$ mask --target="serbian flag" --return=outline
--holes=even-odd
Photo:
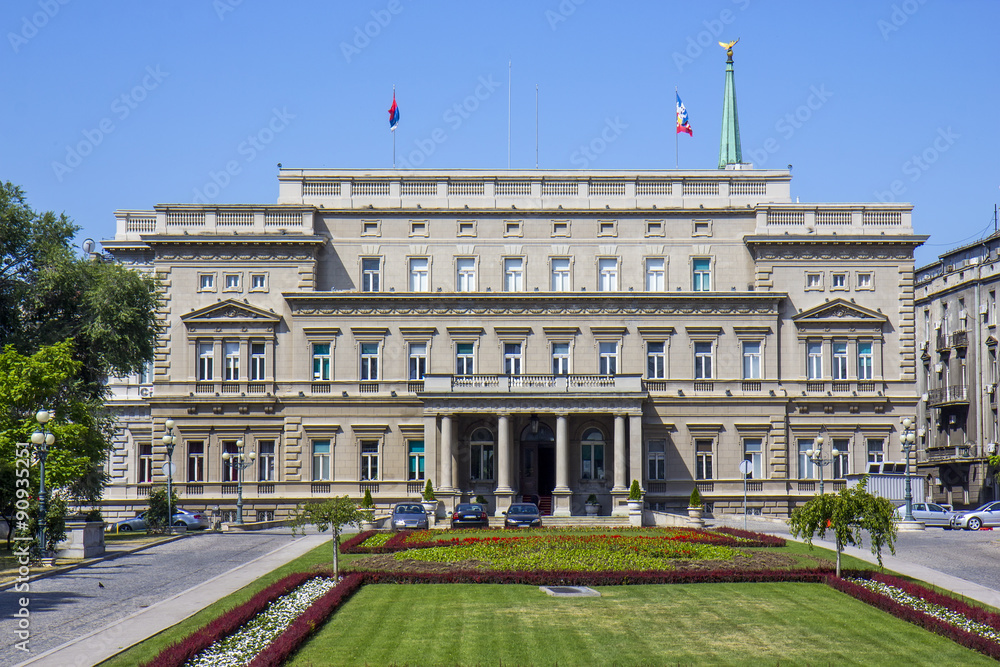
[[[388,111],[389,117],[390,130],[394,131],[398,125],[400,116],[398,106],[396,101],[395,92],[393,92],[393,101],[391,106]]]
[[[676,133],[686,132],[689,136],[693,136],[693,131],[691,127],[686,109],[678,94],[675,91],[676,99]]]

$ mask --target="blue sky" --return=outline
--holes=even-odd
[[[792,194],[804,201],[907,201],[915,204],[914,227],[932,238],[916,255],[922,265],[947,249],[992,231],[993,206],[1000,198],[998,170],[1000,139],[995,126],[1000,94],[994,63],[1000,4],[992,0],[853,0],[835,3],[728,0],[695,3],[582,0],[499,2],[424,2],[401,0],[343,2],[234,0],[162,1],[7,0],[0,9],[0,79],[7,94],[0,112],[0,178],[22,185],[35,209],[64,211],[84,227],[80,238],[108,239],[114,235],[114,210],[177,202],[272,203],[277,199],[276,167],[391,168],[392,140],[387,121],[394,83],[402,117],[397,136],[397,163],[426,168],[507,168],[508,61],[512,61],[511,167],[535,167],[535,85],[540,89],[540,168],[667,169],[675,167],[674,86],[680,89],[695,135],[679,137],[680,168],[713,169],[717,164],[726,55],[716,42],[736,39],[736,79],[744,159],[769,169],[793,165]]]

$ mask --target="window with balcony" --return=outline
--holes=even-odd
[[[601,258],[598,260],[599,280],[598,287],[599,291],[618,291],[618,258]]]
[[[423,380],[426,373],[427,365],[427,343],[409,343],[409,380]]]
[[[661,292],[665,290],[665,258],[648,258],[645,260],[646,270],[646,291],[653,292]]]
[[[236,466],[230,465],[230,462],[238,460],[230,457],[229,461],[222,459],[221,464],[222,472],[221,481],[226,482],[237,482],[239,478],[239,470]],[[237,440],[222,440],[222,453],[228,453],[232,456],[238,454],[240,450],[237,444]]]
[[[597,429],[591,428],[584,432],[581,444],[581,478],[585,480],[603,480],[605,476],[605,439],[603,433]]]
[[[239,372],[240,366],[240,342],[224,342],[224,375],[226,381],[237,381],[241,378]]]
[[[362,258],[361,262],[362,278],[362,291],[367,292],[376,292],[380,291],[380,272],[381,258]]]
[[[555,257],[551,259],[551,290],[557,292],[564,292],[571,291],[570,270],[570,258],[557,258]]]
[[[858,355],[858,380],[865,381],[872,380],[874,377],[873,352],[873,345],[871,342],[863,341],[857,343]]]
[[[504,258],[504,290],[508,292],[518,292],[524,290],[524,262],[523,258]]]
[[[456,343],[456,375],[474,375],[474,369],[475,343]]]
[[[832,379],[836,381],[848,380],[848,346],[846,341],[834,341],[832,344]]]
[[[823,366],[822,362],[823,350],[821,341],[809,341],[807,344],[807,378],[810,380],[821,380],[823,377]]]
[[[618,350],[619,346],[618,342],[599,342],[599,373],[602,375],[616,375],[618,366]]]
[[[470,478],[473,482],[480,481],[492,481],[494,477],[494,460],[495,444],[492,433],[488,429],[479,428],[472,434],[470,448]]]
[[[377,481],[379,478],[379,442],[376,440],[362,440],[360,444],[361,455],[360,466],[361,464],[360,481]]]
[[[692,268],[693,272],[692,281],[692,291],[711,291],[711,258],[694,258],[692,261]]]
[[[331,481],[331,444],[330,440],[312,440],[312,481]]]
[[[836,438],[832,440],[832,449],[837,450],[838,454],[832,457],[832,479],[844,479],[850,472],[849,466],[850,456],[850,439],[842,439]]]
[[[694,344],[694,378],[700,380],[713,379],[713,343],[706,341],[696,341]]]
[[[476,262],[475,258],[466,257],[456,259],[457,281],[457,292],[472,292],[476,291]]]
[[[709,480],[713,479],[713,449],[714,441],[710,439],[696,439],[695,444],[695,452],[696,460],[695,464],[696,480]]]
[[[798,450],[799,479],[812,479],[816,478],[814,464],[807,452],[813,449],[815,441],[811,438],[801,438],[797,440]]]
[[[759,380],[761,377],[761,342],[757,341],[746,341],[742,343],[743,363],[743,380]]]
[[[138,451],[138,460],[137,483],[148,483],[152,482],[153,476],[153,449],[152,444],[140,444]]]
[[[507,375],[520,375],[522,371],[523,352],[521,343],[504,343],[504,373]]]
[[[359,376],[362,381],[374,381],[379,379],[379,351],[380,345],[376,342],[362,342],[360,345],[360,371]]]
[[[254,342],[250,344],[250,366],[249,370],[250,380],[255,381],[260,381],[265,379],[266,375],[266,344]]]
[[[407,458],[408,456],[407,477],[408,481],[421,481],[425,479],[425,449],[423,440],[409,440],[407,443]]]
[[[647,342],[647,379],[665,379],[666,375],[666,355],[664,342]]]
[[[204,441],[188,441],[188,448],[187,471],[187,482],[205,482],[205,450]]]
[[[429,258],[423,257],[409,259],[410,292],[425,292],[429,291]]]
[[[666,479],[665,468],[665,449],[666,441],[663,439],[655,439],[647,441],[647,480],[662,480]]]
[[[197,344],[198,352],[198,380],[203,381],[210,381],[214,379],[214,344],[211,342],[205,342]]]
[[[258,480],[262,482],[272,482],[276,480],[275,471],[275,441],[271,440],[263,440],[258,442]]]
[[[313,380],[331,380],[331,343],[312,343],[313,367]]]
[[[748,478],[756,480],[763,479],[763,440],[760,438],[745,438],[743,442],[744,448],[744,461],[750,462],[751,466],[751,472]]]
[[[568,375],[570,372],[570,344],[567,342],[554,342],[552,345],[552,371],[553,375]]]

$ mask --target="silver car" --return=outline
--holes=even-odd
[[[208,529],[210,525],[209,519],[205,514],[193,512],[180,508],[176,508],[172,518],[172,526],[185,526],[188,530],[197,529]],[[131,519],[120,521],[115,525],[118,532],[142,531],[147,529],[147,525],[145,517],[146,513],[144,512]]]
[[[993,527],[1000,526],[1000,501],[993,501],[983,505],[975,510],[959,512],[952,522],[952,527],[972,530],[978,530],[983,527]]]
[[[394,530],[407,529],[428,529],[429,525],[427,514],[421,504],[415,503],[399,503],[394,507],[391,519],[391,527]]]
[[[928,526],[936,526],[944,528],[946,530],[951,530],[952,526],[952,521],[957,513],[940,505],[932,503],[912,503],[912,515],[914,520],[922,523]],[[896,508],[895,513],[897,520],[903,520],[905,516],[906,505],[902,505]]]

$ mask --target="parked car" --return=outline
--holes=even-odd
[[[975,510],[958,512],[952,522],[952,527],[972,530],[978,530],[983,527],[991,527],[1000,526],[1000,501],[994,501],[985,504]]]
[[[418,503],[399,503],[394,506],[390,525],[393,530],[408,529],[428,529],[429,524],[427,515],[422,505]]]
[[[532,527],[541,527],[542,523],[541,516],[537,505],[530,503],[515,503],[510,506],[508,510],[504,512],[505,516],[504,528],[509,528]]]
[[[468,503],[464,503],[456,506],[451,518],[451,528],[470,527],[475,527],[486,528],[489,524],[488,515],[484,507],[480,504]]]
[[[208,517],[201,513],[196,513],[180,508],[176,508],[172,518],[172,526],[185,526],[188,530],[199,529],[207,529],[211,526]],[[120,521],[115,524],[116,529],[120,532],[138,531],[147,529],[146,517],[146,511],[133,518]]]
[[[951,530],[952,519],[956,516],[955,512],[940,505],[932,503],[912,503],[912,515],[914,520],[924,523],[927,526],[936,526],[944,528],[946,530]],[[905,504],[896,508],[895,513],[897,520],[904,520],[906,509]]]

